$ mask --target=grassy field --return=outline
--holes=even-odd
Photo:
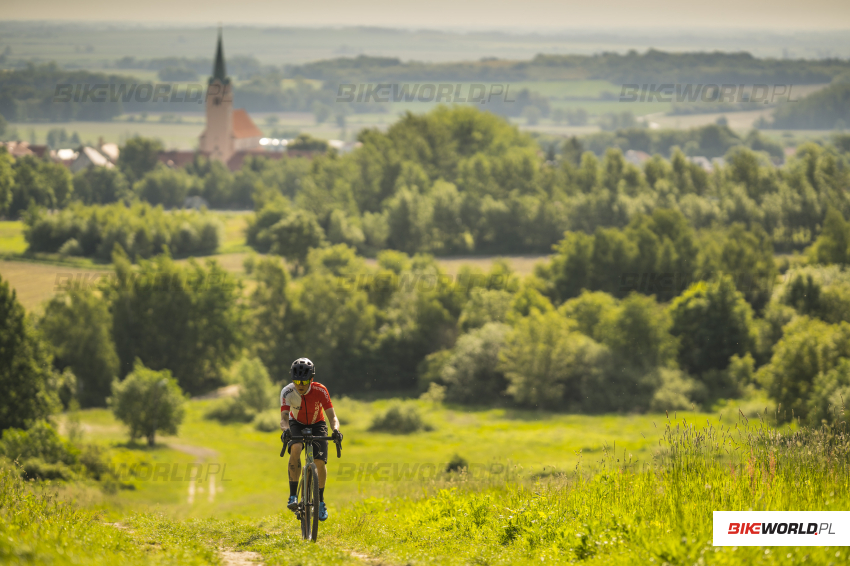
[[[621,416],[599,417],[549,414],[501,409],[475,409],[436,407],[424,402],[416,402],[434,430],[403,436],[367,431],[374,413],[385,410],[392,401],[361,402],[345,398],[334,400],[346,434],[342,460],[333,456],[329,462],[328,499],[338,507],[366,496],[407,494],[414,481],[391,481],[395,474],[401,475],[408,464],[417,478],[431,483],[457,453],[475,466],[475,474],[497,482],[541,473],[573,470],[580,459],[589,464],[601,459],[603,446],[628,450],[635,460],[648,461],[657,438],[659,416]],[[137,482],[135,491],[103,496],[102,504],[127,510],[149,510],[156,506],[174,517],[220,517],[263,516],[280,510],[281,500],[268,494],[280,491],[286,467],[278,455],[280,447],[279,433],[259,433],[249,424],[222,424],[202,418],[214,400],[200,400],[189,403],[187,418],[178,437],[161,437],[161,447],[143,453],[160,461],[182,464],[193,461],[192,452],[199,455],[197,459],[226,466],[226,481],[211,503],[206,495],[189,504],[187,482]],[[124,445],[126,433],[107,410],[88,410],[81,415],[85,439],[111,446]],[[382,464],[380,473],[369,475],[365,467]]]
[[[722,413],[584,416],[438,405],[413,400],[434,430],[405,435],[368,431],[372,416],[386,409],[393,400],[365,402],[340,397],[334,402],[346,433],[342,459],[330,458],[326,497],[332,517],[320,527],[318,545],[298,541],[298,525],[289,512],[281,510],[286,495],[285,462],[278,457],[278,432],[260,433],[247,424],[224,425],[202,418],[213,400],[192,400],[178,437],[160,438],[155,449],[125,444],[124,430],[105,409],[77,413],[86,441],[105,445],[116,460],[164,464],[174,471],[168,481],[128,480],[133,488],[107,493],[93,485],[54,486],[31,492],[11,476],[0,474],[0,535],[7,535],[0,547],[0,559],[30,553],[14,563],[74,563],[73,558],[89,563],[137,564],[142,553],[153,563],[236,564],[249,557],[267,564],[518,564],[561,563],[614,564],[847,564],[846,547],[712,547],[710,511],[729,509],[846,510],[850,504],[849,446],[846,435],[771,427],[769,410],[757,415],[759,401],[724,408]],[[188,482],[181,478],[192,461],[219,483]],[[468,460],[468,473],[438,474],[457,453]],[[405,464],[429,471],[407,479],[400,478]],[[9,504],[14,500],[25,501],[9,520]],[[78,501],[71,507],[56,507],[56,499]],[[45,493],[56,497],[53,504],[44,503]]]
[[[19,254],[24,252],[27,247],[23,232],[24,228],[24,223],[20,221],[0,221],[0,255],[7,254]]]

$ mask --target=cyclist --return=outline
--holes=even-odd
[[[335,414],[328,390],[321,384],[313,381],[315,374],[315,366],[308,358],[299,358],[292,363],[290,374],[293,382],[283,387],[280,395],[282,440],[287,444],[293,436],[301,436],[303,428],[311,428],[313,436],[328,436],[323,409],[331,420],[334,437],[341,441],[342,435],[339,430],[340,424]],[[317,469],[319,481],[319,519],[323,521],[328,518],[328,513],[324,500],[324,491],[326,479],[326,465],[328,457],[328,441],[313,441],[314,459]],[[294,512],[297,508],[297,495],[298,482],[301,472],[300,452],[302,448],[302,444],[293,444],[290,450],[289,475],[290,496],[288,502],[288,508]]]

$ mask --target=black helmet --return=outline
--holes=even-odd
[[[315,375],[315,366],[312,361],[307,358],[299,358],[292,363],[291,368],[291,379],[312,379]]]

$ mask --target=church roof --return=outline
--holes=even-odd
[[[234,109],[232,115],[232,123],[233,137],[238,139],[247,138],[262,138],[263,134],[252,121],[247,112],[243,109]]]
[[[221,29],[219,29],[218,39],[215,60],[213,70],[213,74],[210,79],[210,83],[217,80],[224,84],[230,82],[226,75],[225,62],[224,60],[222,34]]]

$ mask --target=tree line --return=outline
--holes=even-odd
[[[441,255],[464,253],[498,254],[547,252],[567,231],[591,234],[601,228],[626,228],[636,217],[664,207],[677,210],[698,230],[741,223],[749,230],[760,225],[777,250],[799,250],[815,242],[830,206],[850,217],[850,199],[844,189],[850,178],[848,143],[839,136],[832,145],[803,144],[784,167],[776,167],[770,159],[776,148],[756,133],[742,139],[724,126],[714,125],[678,135],[626,129],[615,134],[653,152],[678,141],[691,151],[689,136],[710,154],[723,152],[726,164],[716,163],[710,173],[691,160],[674,144],[668,161],[658,154],[639,166],[627,161],[619,149],[607,149],[601,158],[585,150],[580,140],[568,139],[559,150],[544,154],[533,139],[494,115],[466,107],[440,108],[426,115],[407,114],[385,132],[367,129],[358,134],[362,147],[342,156],[332,151],[312,158],[248,159],[236,174],[200,155],[184,169],[169,168],[157,161],[161,146],[151,140],[135,138],[126,142],[116,169],[89,169],[72,176],[61,166],[29,157],[13,161],[0,151],[0,209],[13,218],[32,206],[61,208],[73,202],[94,205],[140,201],[169,208],[180,207],[187,196],[202,196],[212,208],[255,208],[248,231],[248,243],[260,252],[278,251],[294,263],[303,262],[310,247],[343,243],[370,257],[385,249]],[[55,239],[51,245],[57,250],[65,243]]]
[[[451,278],[430,255],[381,250],[373,267],[346,244],[310,249],[302,265],[288,264],[273,255],[246,261],[250,287],[215,262],[176,264],[167,253],[134,265],[119,244],[114,246],[114,273],[94,286],[68,286],[45,304],[42,313],[27,317],[7,283],[1,283],[0,376],[4,387],[0,428],[23,427],[75,400],[83,406],[103,406],[129,374],[140,380],[149,372],[167,372],[167,377],[144,377],[152,383],[173,376],[178,391],[199,394],[221,385],[230,366],[255,358],[275,384],[285,384],[293,357],[307,355],[317,364],[318,378],[340,392],[441,390],[456,402],[590,412],[665,410],[701,406],[762,391],[789,411],[786,418],[825,419],[850,385],[850,281],[838,265],[788,272],[779,289],[771,245],[763,231],[737,224],[720,233],[696,231],[679,211],[662,208],[622,229],[600,229],[592,236],[568,231],[550,260],[539,265],[531,276],[521,277],[500,260],[487,272],[468,266]],[[812,263],[823,249],[848,248],[848,223],[831,210],[830,227],[809,252]],[[690,274],[680,287],[641,285],[646,274]]]

